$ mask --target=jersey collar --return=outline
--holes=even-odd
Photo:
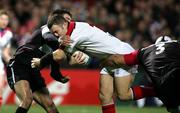
[[[69,21],[68,29],[66,35],[70,36],[73,31],[75,27],[75,21],[71,21],[70,23]]]

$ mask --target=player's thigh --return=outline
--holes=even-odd
[[[100,91],[106,93],[106,92],[109,93],[113,93],[114,88],[113,87],[113,77],[111,75],[105,74],[103,75],[101,75],[100,78]]]
[[[37,90],[33,92],[33,97],[36,102],[46,109],[47,107],[51,106],[55,107],[54,103],[47,88],[45,86],[44,88]]]
[[[113,84],[114,78],[107,72],[102,72],[104,71],[103,69],[100,73],[101,75],[100,76],[100,80],[99,84],[100,92],[102,95],[108,95],[112,96],[114,89],[114,82]]]
[[[116,93],[120,94],[121,95],[126,94],[128,92],[131,85],[134,79],[134,76],[125,70],[120,68],[121,69],[116,69],[114,75],[115,77],[114,78],[115,84],[114,82],[115,86],[115,89]]]
[[[45,81],[40,72],[38,69],[33,69],[32,71],[31,69],[32,76],[31,74],[30,84],[32,91],[33,92],[38,91],[44,88],[45,87],[46,87]]]
[[[131,85],[133,80],[133,76],[131,75],[126,75],[128,76],[120,77],[115,77],[115,89],[116,93],[123,94],[125,94],[129,89]]]
[[[21,80],[17,82],[14,84],[14,90],[16,94],[20,100],[32,99],[32,93],[29,82],[26,80]]]

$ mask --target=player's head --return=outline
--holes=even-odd
[[[0,28],[2,29],[6,28],[9,23],[9,17],[7,11],[3,10],[0,10]]]
[[[66,20],[70,22],[72,19],[72,14],[66,9],[57,9],[53,11],[49,14],[49,18],[50,18],[54,15],[62,15]]]
[[[47,25],[50,30],[54,35],[58,37],[62,37],[62,36],[66,35],[67,30],[68,26],[68,22],[69,23],[62,15],[53,15],[52,17],[48,19]]]
[[[167,36],[161,36],[157,38],[155,44],[157,44],[163,42],[169,42],[173,40],[169,37]]]

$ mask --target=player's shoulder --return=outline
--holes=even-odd
[[[87,35],[87,33],[92,33],[90,31],[92,27],[87,23],[85,22],[75,22],[75,28],[72,33],[72,36],[79,34],[77,35],[84,35],[82,36]]]
[[[75,22],[76,26],[81,27],[85,27],[90,26],[88,23],[84,22]]]
[[[42,26],[41,27],[41,31],[42,35],[43,35],[50,32],[49,28],[48,28],[47,24]]]
[[[38,37],[42,37],[42,30],[43,29],[39,28],[35,30],[34,30],[31,36],[33,38]]]

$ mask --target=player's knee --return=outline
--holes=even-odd
[[[21,103],[23,107],[28,108],[31,104],[33,100],[33,96],[31,95],[27,95],[23,97],[21,101],[23,103]]]
[[[124,101],[131,100],[131,96],[129,94],[125,93],[121,94],[120,92],[118,95],[117,93],[118,98],[122,101]]]
[[[58,111],[54,103],[52,102],[48,102],[46,108],[46,109],[48,112],[49,113],[58,113]]]
[[[53,108],[54,107],[54,103],[51,101],[47,101],[46,103],[46,107],[49,108]]]

